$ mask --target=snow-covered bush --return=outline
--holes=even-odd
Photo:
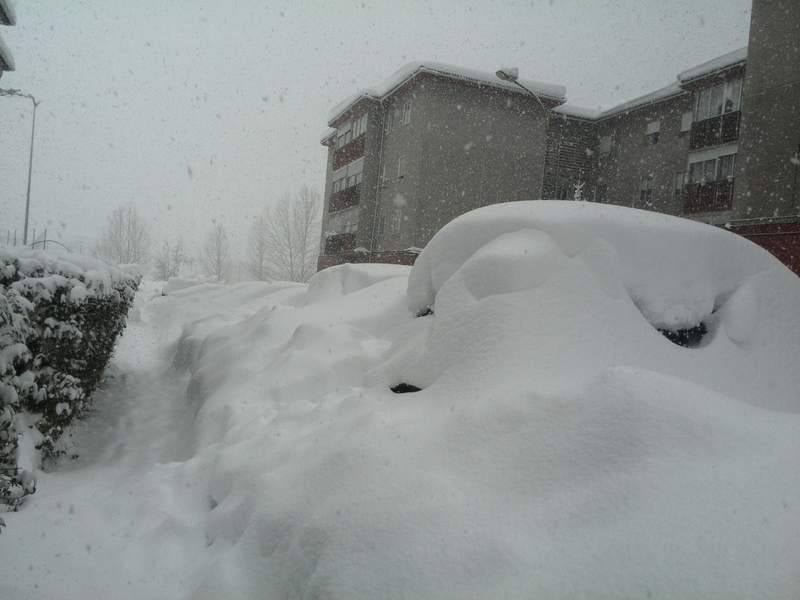
[[[7,479],[15,473],[15,450],[17,435],[14,413],[27,412],[41,437],[37,445],[45,459],[58,454],[55,444],[67,425],[81,412],[100,381],[117,339],[124,329],[127,313],[141,277],[133,270],[115,268],[95,259],[67,254],[48,254],[36,251],[4,249],[0,251],[0,465]]]

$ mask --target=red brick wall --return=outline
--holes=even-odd
[[[800,275],[800,222],[784,224],[766,224],[732,227],[732,231],[752,241],[770,252],[797,274]]]

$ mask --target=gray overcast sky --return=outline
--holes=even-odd
[[[250,218],[283,192],[307,183],[322,189],[326,154],[318,142],[330,107],[356,89],[377,82],[408,61],[428,59],[494,71],[498,65],[517,65],[523,77],[567,85],[568,102],[590,107],[613,105],[669,83],[680,70],[746,44],[751,0],[529,0],[525,2],[413,1],[370,1],[270,2],[259,0],[15,0],[19,25],[0,31],[16,58],[17,72],[4,74],[0,87],[24,88],[40,98],[32,196],[32,227],[46,227],[63,239],[96,238],[112,208],[125,202],[136,202],[152,226],[154,242],[181,235],[194,251],[213,219],[223,219],[240,247]],[[0,97],[0,230],[22,228],[30,119],[29,102]]]

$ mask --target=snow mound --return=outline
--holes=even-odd
[[[722,230],[667,217],[617,207],[541,202],[488,207],[459,218],[435,236],[411,271],[380,265],[348,265],[318,273],[309,286],[272,284],[200,285],[148,301],[132,330],[153,339],[179,370],[155,368],[151,360],[129,376],[123,395],[137,394],[136,411],[121,418],[115,446],[105,452],[133,470],[118,472],[116,461],[85,469],[83,487],[64,476],[64,498],[35,497],[39,504],[8,518],[9,528],[47,524],[47,540],[29,534],[3,553],[8,535],[0,536],[9,598],[36,583],[53,596],[90,597],[92,581],[122,598],[471,598],[798,598],[800,553],[800,403],[800,280],[762,250]],[[709,329],[697,348],[678,347],[656,329],[663,324],[686,325],[700,319]],[[68,551],[47,560],[52,576],[26,566],[56,540],[79,549],[91,544],[93,577],[84,577],[85,553]],[[132,364],[142,343],[126,335],[122,346]],[[423,389],[397,396],[389,388],[401,382]],[[74,516],[52,508],[75,503]]]
[[[800,282],[782,264],[756,245],[725,230],[674,217],[608,205],[541,201],[496,205],[473,211],[451,222],[434,237],[419,258],[409,278],[408,301],[413,314],[435,311],[421,354],[413,355],[398,347],[391,377],[425,388],[442,377],[466,383],[474,381],[476,373],[513,371],[524,366],[538,376],[538,386],[576,384],[620,363],[683,378],[748,402],[795,412],[800,410],[796,389],[800,384],[793,348],[800,337]],[[679,348],[655,330],[676,331],[702,325],[709,330],[698,348]]]
[[[205,283],[204,281],[174,277],[170,277],[163,289],[166,294],[172,293],[197,285]]]
[[[400,265],[380,264],[353,264],[347,263],[322,270],[315,274],[311,279],[306,297],[306,303],[311,304],[347,295],[384,280],[399,277],[408,277],[409,267]]]
[[[707,317],[722,299],[738,288],[743,281],[761,271],[780,267],[780,263],[765,251],[739,236],[689,220],[611,205],[565,201],[535,201],[494,205],[468,213],[451,222],[436,235],[418,259],[410,279],[408,295],[411,311],[418,312],[433,305],[436,294],[470,257],[491,242],[499,259],[498,268],[508,262],[509,254],[518,256],[513,262],[529,262],[535,259],[520,238],[505,244],[491,241],[503,235],[528,229],[560,250],[550,249],[563,257],[582,257],[600,271],[604,280],[619,282],[626,288],[632,299],[653,325],[668,328],[679,328],[693,325]],[[507,275],[509,280],[524,280],[528,269],[521,263],[518,268]],[[478,267],[479,271],[491,277],[499,276],[491,270]]]

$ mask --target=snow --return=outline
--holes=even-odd
[[[681,83],[676,81],[654,91],[604,110],[586,108],[567,104],[554,108],[552,112],[570,117],[594,121],[609,118],[633,110],[648,106],[688,93],[681,88]]]
[[[745,62],[747,58],[747,47],[745,46],[695,66],[680,73],[677,77],[681,83],[686,83],[696,79],[702,78]]]
[[[598,120],[602,114],[602,111],[597,109],[592,109],[570,104],[564,104],[554,108],[553,112],[557,114],[561,114],[569,117],[573,117],[588,120]]]
[[[330,140],[337,134],[337,129],[330,127],[326,127],[322,134],[320,136],[320,143],[324,145]]]
[[[46,251],[7,247],[0,249],[0,268],[5,277],[11,280],[10,287],[22,293],[49,299],[59,289],[68,289],[67,300],[74,303],[80,303],[91,297],[98,297],[115,294],[120,285],[141,276],[133,266],[116,267],[95,258],[61,251]]]
[[[115,379],[96,400],[97,412],[75,436],[82,458],[38,477],[39,488],[18,513],[9,514],[0,541],[0,597],[27,598],[494,598],[661,598],[798,597],[800,554],[800,398],[800,280],[766,252],[729,232],[681,219],[614,206],[566,202],[524,202],[486,207],[458,218],[435,235],[412,268],[388,265],[343,265],[317,273],[308,286],[282,283],[198,284],[160,296],[160,284],[150,283],[137,295],[137,315],[123,337],[114,362]],[[698,348],[678,348],[656,330],[656,323],[686,324],[705,319],[710,331]],[[424,388],[417,393],[393,394],[388,387],[403,382]],[[431,305],[434,313],[415,319],[414,314]]]
[[[166,293],[171,293],[185,289],[196,285],[200,285],[204,283],[204,281],[198,280],[175,277],[170,277],[162,290]]]
[[[359,91],[334,106],[329,115],[328,124],[331,125],[357,102],[363,98],[378,100],[382,100],[390,96],[400,87],[420,73],[428,73],[455,80],[473,83],[483,86],[503,89],[523,94],[528,94],[512,82],[499,79],[494,72],[489,72],[432,61],[410,62],[400,68],[388,78],[379,84]],[[520,83],[532,90],[541,97],[561,103],[565,100],[566,90],[564,86],[536,81],[520,79]]]

